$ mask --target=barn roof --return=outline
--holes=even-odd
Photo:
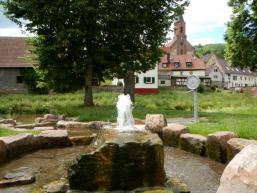
[[[32,63],[25,59],[28,54],[30,54],[30,53],[29,49],[32,47],[27,44],[26,43],[25,38],[21,37],[0,37],[0,67],[3,68],[3,67],[7,68],[26,67],[32,67]]]

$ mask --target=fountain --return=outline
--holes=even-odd
[[[118,101],[116,106],[117,106],[118,113],[117,122],[117,130],[120,131],[132,131],[136,129],[134,125],[134,119],[132,114],[133,104],[130,98],[130,95],[125,95],[123,94],[118,96]]]
[[[119,95],[117,105],[118,112],[116,132],[109,136],[105,135],[98,149],[90,153],[81,154],[68,169],[68,175],[70,187],[73,189],[84,190],[92,192],[95,191],[112,191],[121,190],[129,191],[137,188],[146,187],[164,186],[165,179],[164,162],[164,156],[163,143],[157,134],[152,134],[134,126],[134,120],[132,114],[133,105],[129,95]],[[130,132],[132,131],[139,131],[137,132]]]

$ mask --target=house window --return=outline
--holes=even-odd
[[[180,63],[178,62],[174,62],[174,66],[175,68],[179,68],[180,67]]]
[[[245,82],[247,79],[247,77],[245,77]]]
[[[167,68],[167,64],[165,63],[163,63],[162,66],[163,68]]]
[[[242,80],[242,76],[241,75],[240,80]]]
[[[154,84],[155,82],[155,78],[153,77],[144,77],[144,83],[147,84]]]
[[[182,42],[181,40],[180,45],[183,46],[183,41]]]
[[[233,80],[237,80],[237,76],[233,76]]]
[[[214,72],[218,72],[218,69],[216,68],[215,67]]]
[[[183,55],[184,54],[183,49],[181,49],[180,54]]]
[[[218,76],[216,75],[214,75],[214,79],[218,79]]]
[[[23,82],[23,76],[17,76],[16,79],[16,83],[18,84],[22,84]]]
[[[186,67],[191,68],[192,66],[192,62],[186,62]]]
[[[180,28],[180,33],[183,33],[183,27]]]
[[[139,82],[139,77],[137,76],[135,76],[135,83],[138,84]]]
[[[166,82],[165,80],[161,80],[160,83],[161,84],[163,85],[167,83]]]
[[[183,72],[181,70],[180,75],[183,76]]]

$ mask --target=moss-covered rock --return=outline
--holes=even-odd
[[[220,131],[222,132],[218,132],[211,134],[208,135],[206,145],[207,156],[211,159],[222,163],[226,163],[227,161],[227,143],[230,139],[238,137],[236,133],[228,131]]]
[[[181,149],[189,152],[203,156],[205,155],[205,149],[206,141],[206,137],[200,135],[192,134],[186,133],[188,134],[183,134],[180,136],[180,140],[179,145]]]
[[[90,191],[100,191],[123,190],[132,190],[141,187],[146,187],[163,186],[165,177],[164,166],[164,155],[162,142],[156,134],[142,133],[121,133],[109,137],[99,149],[91,153],[83,154],[77,157],[74,163],[68,168],[68,176],[71,189],[74,189]]]

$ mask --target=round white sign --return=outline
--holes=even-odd
[[[191,90],[194,90],[198,88],[200,84],[200,79],[196,76],[192,75],[188,77],[187,80],[187,85],[186,83],[187,87]]]

